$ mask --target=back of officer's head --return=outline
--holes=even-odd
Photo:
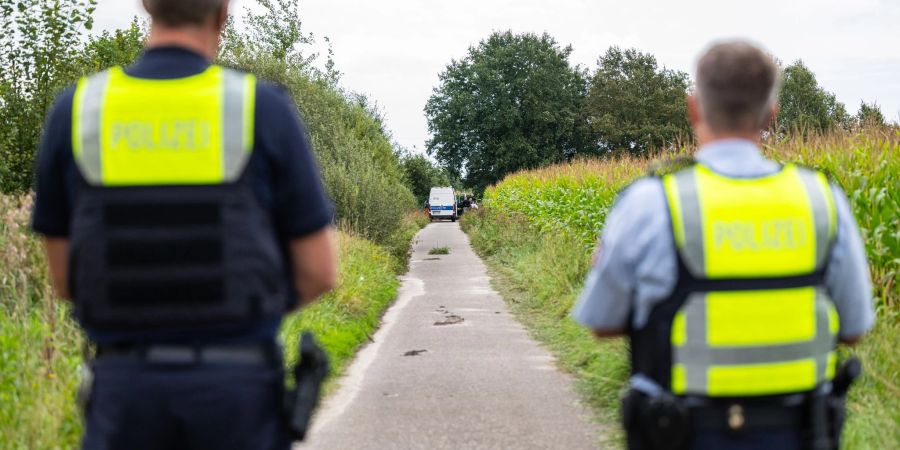
[[[209,23],[211,19],[217,24],[219,18],[227,13],[228,0],[143,0],[144,6],[155,23],[170,27],[202,26]]]
[[[767,128],[776,111],[777,99],[777,90],[780,76],[778,67],[770,56],[752,44],[742,41],[719,42],[710,47],[700,58],[697,69],[695,92],[695,100],[698,114],[710,131],[717,134],[736,133],[754,133]]]

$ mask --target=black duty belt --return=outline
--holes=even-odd
[[[803,426],[807,410],[802,406],[766,405],[759,405],[734,403],[730,405],[711,405],[695,408],[690,408],[690,420],[693,428],[700,430],[723,430],[740,431],[746,429],[775,428],[799,428]]]
[[[193,365],[198,364],[220,364],[263,365],[277,361],[279,352],[274,344],[204,346],[155,344],[151,345],[105,346],[99,346],[97,352],[97,358],[105,358],[130,359],[155,364]]]

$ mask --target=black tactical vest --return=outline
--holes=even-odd
[[[103,152],[116,151],[109,142],[109,130],[101,130],[101,114],[116,114],[104,111],[111,95],[120,95],[128,89],[110,89],[122,72],[104,72],[79,83],[73,127],[76,138],[76,160],[83,179],[77,194],[70,239],[70,287],[79,321],[92,330],[147,330],[196,328],[211,329],[247,326],[284,313],[289,296],[284,255],[268,210],[260,203],[253,189],[253,175],[247,168],[252,146],[244,121],[253,119],[253,102],[243,100],[256,87],[251,76],[211,66],[208,76],[217,86],[194,98],[182,98],[191,92],[182,92],[177,102],[201,104],[221,85],[220,99],[214,102],[222,105],[221,124],[221,146],[207,151],[221,152],[224,175],[215,183],[176,183],[127,185],[107,183],[102,166]],[[167,97],[145,98],[144,102],[167,102]],[[164,123],[165,118],[148,117],[147,123]],[[160,151],[136,147],[126,151]],[[181,148],[166,148],[161,151],[185,151]],[[170,146],[185,140],[170,139]],[[161,110],[158,103],[150,110]]]

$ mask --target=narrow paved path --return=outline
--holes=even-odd
[[[552,356],[529,337],[521,325],[512,318],[500,296],[491,288],[484,264],[472,251],[467,237],[456,223],[433,223],[418,234],[414,245],[410,271],[404,279],[396,304],[386,313],[382,327],[351,365],[336,394],[327,399],[314,424],[310,440],[301,448],[338,449],[580,449],[596,447],[596,426],[591,423],[588,410],[579,406],[569,378],[557,371]],[[450,255],[428,255],[430,249],[449,246]]]

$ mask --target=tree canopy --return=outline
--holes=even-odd
[[[97,0],[44,0],[34,1],[0,0],[0,62],[0,191],[26,191],[32,184],[32,169],[44,117],[59,90],[82,74],[79,64],[83,44],[81,37],[83,30],[93,28],[92,14]]]
[[[467,184],[479,191],[511,172],[559,161],[574,152],[577,144],[576,121],[584,93],[582,74],[570,66],[568,59],[572,51],[571,47],[560,47],[550,35],[518,34],[507,32],[496,32],[469,50],[465,58],[452,61],[440,76],[440,83],[428,101],[425,110],[432,138],[427,142],[427,149],[453,176],[462,177]]]
[[[431,188],[437,186],[451,186],[452,182],[449,175],[440,167],[435,164],[423,155],[417,154],[407,154],[402,157],[401,162],[406,183],[411,189],[417,201],[420,205],[424,204],[428,199]]]
[[[659,149],[681,138],[690,138],[691,130],[687,115],[685,99],[690,82],[688,74],[659,67],[655,56],[632,49],[623,50],[612,46],[598,61],[598,68],[590,80],[589,91],[583,108],[583,112],[588,128],[591,152],[603,154],[615,151],[625,151],[638,154],[654,149]]]
[[[779,102],[780,108],[776,121],[777,132],[786,133],[816,131],[821,132],[840,127],[847,128],[850,124],[850,117],[847,113],[844,105],[838,101],[833,93],[829,92],[819,85],[815,75],[802,61],[799,60],[783,69],[783,81],[779,95]]]
[[[858,126],[865,127],[880,127],[886,124],[885,118],[879,106],[875,103],[871,103],[861,102],[858,112],[855,118]]]

